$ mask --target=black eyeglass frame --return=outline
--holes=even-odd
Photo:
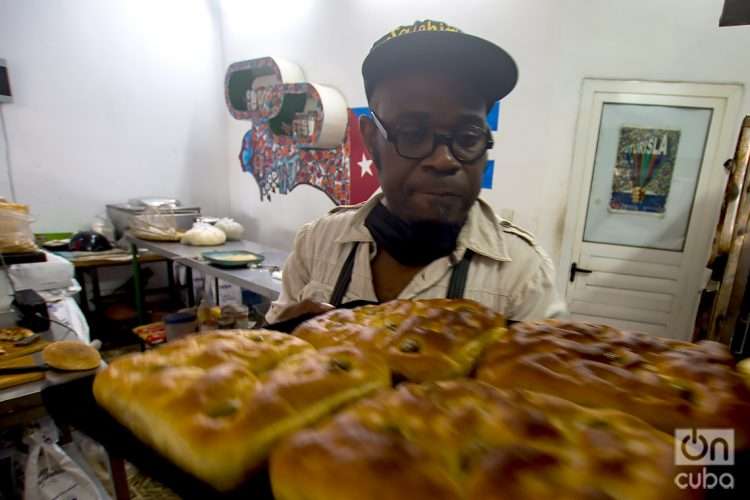
[[[395,134],[389,131],[382,121],[373,110],[369,110],[376,127],[386,140],[394,145],[397,153],[404,158],[415,160],[421,160],[432,155],[439,145],[444,144],[448,147],[452,155],[462,164],[469,164],[474,162],[483,156],[486,152],[494,147],[494,141],[490,130],[485,127],[484,131],[487,143],[484,149],[476,157],[469,159],[461,158],[462,155],[457,155],[454,150],[453,141],[454,137],[452,133],[448,134],[433,133],[433,147],[427,154],[419,156],[411,156],[403,154],[400,150]]]

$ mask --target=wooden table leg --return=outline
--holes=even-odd
[[[115,496],[116,500],[129,500],[130,498],[126,472],[125,467],[125,461],[121,458],[112,456],[108,454],[109,458],[112,480],[115,492]]]
[[[81,309],[83,313],[87,320],[89,320],[90,309],[89,306],[87,290],[86,281],[86,277],[85,273],[83,269],[75,269],[75,275],[78,282],[81,287],[81,291],[79,295],[79,299]]]
[[[132,264],[133,273],[134,297],[139,325],[142,325],[146,323],[145,314],[145,308],[143,295],[143,291],[141,287],[141,268],[139,258],[138,249],[135,244],[131,244]]]
[[[91,269],[92,291],[93,297],[93,301],[95,308],[95,312],[100,312],[101,306],[101,291],[99,279],[98,269],[95,267]]]
[[[182,298],[180,297],[179,288],[175,285],[174,267],[174,263],[170,260],[166,260],[167,279],[170,299],[181,304],[182,304]]]
[[[187,291],[188,299],[188,307],[195,307],[195,295],[193,285],[193,274],[192,270],[189,266],[185,266],[186,272]]]
[[[89,270],[89,275],[91,280],[92,290],[92,303],[94,307],[92,317],[93,321],[91,326],[93,331],[97,333],[96,337],[100,339],[102,320],[104,313],[101,302],[101,293],[98,269],[94,267]]]

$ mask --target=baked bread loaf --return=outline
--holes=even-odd
[[[8,327],[6,328],[0,328],[0,341],[16,342],[35,335],[33,331],[29,329],[21,327]]]
[[[90,370],[99,367],[101,363],[101,357],[99,352],[91,346],[80,341],[58,341],[45,346],[42,352],[42,357],[45,363],[53,368],[63,370]]]
[[[737,364],[737,369],[740,374],[744,379],[747,386],[750,387],[750,358],[746,358],[741,361]]]
[[[317,351],[305,341],[282,333],[267,331],[236,330],[213,332],[185,338],[148,352],[118,358],[96,376],[94,387],[95,399],[121,423],[173,462],[221,491],[232,489],[267,458],[270,447],[280,438],[328,414],[344,404],[390,384],[390,374],[384,361],[378,357],[366,356],[352,346],[334,347]]]
[[[689,343],[639,333],[623,332],[607,326],[551,320],[542,322],[514,324],[503,338],[486,349],[477,370],[477,378],[500,388],[520,388],[551,394],[586,406],[618,409],[639,417],[671,435],[675,428],[710,427],[735,429],[735,445],[739,448],[747,447],[750,434],[750,392],[735,369],[733,359],[725,345],[714,342]]]
[[[385,356],[394,376],[417,382],[446,379],[467,375],[473,367],[483,348],[492,341],[500,337],[505,330],[505,321],[502,316],[474,301],[463,299],[445,299],[403,300],[399,299],[379,305],[369,305],[349,310],[343,309],[331,311],[305,322],[294,331],[294,335],[307,341],[317,347],[347,344],[352,344],[361,348],[374,350]]]
[[[474,380],[462,379],[421,384],[403,384],[357,403],[315,428],[301,431],[282,441],[272,452],[270,463],[272,487],[276,500],[480,500],[521,499],[525,498],[588,499],[621,498],[656,499],[685,498],[685,493],[674,484],[673,438],[642,421],[619,411],[587,409],[555,397],[530,392],[504,391]]]

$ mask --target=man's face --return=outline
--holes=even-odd
[[[394,144],[386,140],[370,117],[364,117],[359,121],[365,143],[379,168],[378,174],[387,206],[391,212],[406,221],[427,221],[461,225],[479,193],[486,160],[486,152],[471,163],[461,163],[453,155],[447,145],[441,144],[428,156],[420,160],[406,159],[398,153]],[[371,99],[371,107],[389,132],[397,129],[410,130],[425,127],[442,134],[449,134],[460,126],[475,125],[486,129],[486,113],[485,102],[458,79],[422,72],[415,72],[384,80],[379,83]]]

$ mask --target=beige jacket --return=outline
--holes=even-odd
[[[566,306],[554,288],[555,272],[552,262],[530,234],[497,216],[487,203],[479,198],[470,211],[467,221],[459,234],[457,247],[453,254],[433,261],[414,277],[401,293],[400,298],[434,298],[445,297],[453,265],[461,260],[467,247],[476,252],[469,269],[464,296],[482,303],[514,320],[542,319],[566,314]],[[286,263],[283,272],[283,287],[280,297],[271,306],[266,318],[269,323],[275,322],[283,308],[306,299],[328,303],[340,272],[353,244],[362,242],[356,254],[351,282],[343,301],[364,300],[377,301],[373,285],[370,262],[376,253],[376,244],[364,223],[367,215],[383,196],[377,194],[362,205],[337,207],[327,215],[302,227],[296,237],[293,250]]]

